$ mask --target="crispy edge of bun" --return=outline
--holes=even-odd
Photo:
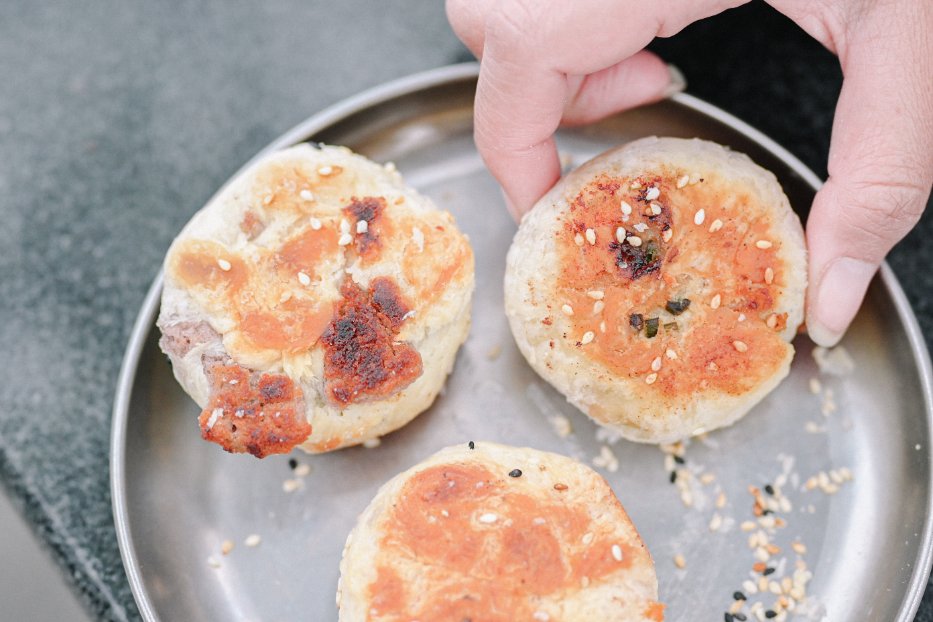
[[[518,348],[537,373],[565,396],[568,401],[599,423],[631,441],[650,443],[667,443],[733,424],[755,406],[788,375],[795,348],[790,344],[803,320],[807,275],[807,254],[802,226],[774,174],[754,163],[748,156],[704,139],[661,138],[652,136],[634,141],[602,153],[565,176],[524,217],[508,253],[504,284],[506,313]],[[569,202],[599,173],[631,177],[670,166],[698,172],[711,171],[736,183],[744,184],[777,212],[772,227],[782,240],[781,255],[786,265],[786,283],[775,307],[788,312],[786,327],[778,334],[787,342],[785,359],[774,374],[743,395],[705,394],[685,400],[675,408],[660,407],[644,394],[643,380],[619,378],[606,366],[562,345],[552,328],[541,324],[543,301],[550,297],[560,269],[554,224],[569,208]],[[554,350],[548,344],[552,338],[556,342]]]
[[[298,447],[310,453],[320,453],[358,444],[377,438],[404,426],[433,403],[452,369],[460,346],[467,338],[471,321],[471,301],[475,285],[473,257],[469,242],[448,213],[438,209],[430,199],[408,186],[394,168],[380,165],[343,147],[301,144],[268,154],[240,173],[191,218],[173,242],[173,248],[188,239],[210,239],[234,247],[242,247],[238,225],[256,200],[256,179],[266,166],[297,161],[311,167],[336,165],[352,172],[354,179],[365,176],[365,185],[378,191],[379,196],[404,197],[407,214],[438,216],[462,237],[468,251],[467,266],[428,309],[405,322],[399,335],[420,353],[423,364],[422,374],[404,389],[386,398],[355,403],[340,407],[326,401],[323,374],[323,353],[318,343],[311,351],[310,372],[297,379],[280,363],[261,370],[288,374],[304,394],[305,414],[312,427],[311,435]],[[203,409],[209,402],[210,383],[202,361],[205,356],[223,358],[229,356],[220,338],[226,326],[220,325],[201,308],[185,288],[171,281],[167,268],[158,323],[161,330],[183,324],[208,324],[217,336],[196,342],[182,357],[168,351],[175,377],[183,389]],[[386,262],[380,261],[368,266],[346,263],[342,271],[367,286],[372,278],[385,275]]]
[[[519,487],[520,492],[535,495],[536,500],[544,504],[557,493],[569,508],[587,512],[594,531],[605,537],[607,532],[627,540],[632,548],[633,565],[625,567],[632,571],[623,575],[611,574],[608,579],[585,586],[575,584],[537,603],[539,610],[562,622],[589,622],[596,619],[611,622],[657,622],[663,619],[663,606],[658,601],[658,584],[653,562],[634,525],[604,478],[588,466],[560,454],[487,442],[474,442],[472,448],[465,443],[445,448],[394,477],[383,485],[361,515],[347,538],[340,566],[341,574],[336,595],[340,622],[362,622],[370,619],[371,595],[369,589],[377,577],[376,566],[387,519],[405,487],[418,474],[439,466],[481,466],[505,479],[505,485]],[[522,469],[522,475],[514,479],[507,475],[514,468]],[[610,506],[605,504],[607,493],[611,497]],[[570,543],[560,542],[562,552]],[[555,489],[555,481],[562,485]]]

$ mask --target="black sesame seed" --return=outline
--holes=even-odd
[[[741,613],[735,613],[733,616],[736,621],[742,622],[746,622],[747,618],[745,614]]]
[[[734,622],[734,616],[730,613],[725,611],[724,616],[724,622]]]
[[[770,495],[774,495],[775,491],[772,485],[768,484],[764,486],[765,491]]]
[[[778,614],[775,611],[771,610],[767,610],[765,613],[765,617],[769,619],[775,618]]]
[[[673,458],[676,463],[681,465],[685,464],[685,459],[679,456],[673,454]]]
[[[671,484],[675,483],[677,478],[677,472],[675,471],[671,471],[669,479]]]
[[[763,572],[764,577],[774,573],[776,568],[772,567],[767,567]]]
[[[509,476],[513,478],[516,478],[521,477],[522,473],[523,472],[519,469],[513,469],[513,470],[509,472]]]
[[[290,458],[288,462],[289,467],[293,470],[297,468],[298,464],[297,460],[293,458]]]
[[[474,441],[469,441],[468,446],[471,450],[475,449],[475,445]]]
[[[762,515],[765,516],[775,513],[772,510],[768,509],[763,509],[762,511]]]
[[[737,591],[733,593],[733,596],[734,600],[747,600],[747,597],[741,591]]]

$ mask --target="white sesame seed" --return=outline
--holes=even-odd
[[[574,240],[576,245],[579,246],[583,246],[584,242],[584,238],[581,234],[577,233],[575,236]]]
[[[709,233],[714,233],[722,229],[723,225],[723,221],[717,218],[711,224],[709,228]]]
[[[677,568],[681,569],[685,568],[686,564],[685,557],[681,554],[677,554],[674,558],[674,563]]]
[[[710,302],[710,307],[713,309],[718,309],[721,303],[721,295],[717,293],[718,294],[714,295]]]
[[[772,268],[768,267],[765,271],[764,275],[764,279],[767,284],[772,284],[774,279],[774,272]]]
[[[271,194],[264,196],[263,200],[263,204],[266,205],[270,205],[273,200],[274,196]]]
[[[594,303],[592,313],[593,315],[597,315],[602,312],[605,306],[605,302],[599,300]]]
[[[744,591],[748,594],[754,594],[758,592],[757,587],[753,581],[749,580],[745,580],[742,584]]]
[[[748,351],[748,345],[741,341],[737,340],[732,342],[732,344],[736,351],[744,353]]]
[[[811,393],[815,395],[821,393],[821,383],[819,379],[815,377],[811,377],[809,381],[809,388]]]
[[[546,521],[543,517],[535,517],[532,522],[533,524],[538,526],[543,525],[547,522]]]
[[[374,438],[368,439],[363,442],[363,447],[367,449],[373,449],[379,447],[381,444],[381,439],[377,437],[378,438]]]
[[[794,541],[791,545],[794,551],[799,554],[802,555],[806,554],[807,550],[806,546],[802,543],[798,541]]]
[[[760,249],[768,249],[772,247],[772,242],[771,242],[767,240],[758,240],[755,244],[756,247]]]
[[[352,237],[349,233],[345,233],[341,235],[338,241],[338,245],[345,246],[349,245],[352,241]]]
[[[695,225],[702,225],[705,219],[705,210],[702,208],[695,213],[694,220]]]
[[[581,337],[581,344],[584,345],[588,344],[593,341],[595,337],[595,333],[592,331],[588,331]]]
[[[684,175],[677,180],[676,186],[679,190],[680,189],[684,188],[688,183],[690,179],[689,175]]]
[[[591,290],[587,292],[587,296],[595,300],[602,300],[605,294],[603,290]]]
[[[673,233],[672,229],[668,228],[668,229],[664,230],[662,234],[662,239],[666,242],[670,241],[672,237]]]
[[[616,239],[620,244],[624,243],[627,234],[626,230],[622,227],[618,227],[615,232]]]
[[[751,531],[755,529],[755,523],[751,521],[744,521],[740,526],[741,530],[746,532]]]
[[[636,231],[640,233],[644,233],[647,229],[647,224],[643,223],[638,223],[633,226],[633,227]]]
[[[623,200],[620,204],[621,212],[626,216],[631,214],[632,212],[632,207],[630,204]]]
[[[611,548],[613,558],[620,563],[623,559],[623,555],[621,547],[617,544],[613,544]]]
[[[709,524],[709,529],[711,532],[715,532],[719,530],[722,525],[722,516],[716,512],[713,516]]]
[[[641,184],[638,180],[631,182],[630,187],[631,189],[636,190],[641,188]]]
[[[777,316],[776,314],[772,314],[767,318],[766,323],[767,327],[772,329],[776,328],[777,324]]]
[[[299,195],[302,200],[308,201],[312,201],[314,198],[313,192],[312,194],[310,190],[304,189],[300,191]]]
[[[224,259],[218,259],[217,263],[221,270],[226,271],[227,271],[231,270],[232,266],[230,262],[228,260]]]
[[[747,318],[745,314],[744,313],[740,313],[737,319],[738,322],[742,322],[746,321]]]
[[[212,412],[206,424],[206,428],[210,431],[215,424],[217,420],[223,416],[223,408],[215,408]]]
[[[309,464],[305,463],[299,463],[294,470],[294,474],[299,477],[305,477],[310,474],[311,468]]]
[[[727,500],[725,493],[720,492],[715,501],[715,506],[720,509],[726,506]]]
[[[228,539],[223,541],[221,547],[221,551],[222,555],[228,555],[234,548],[234,542]]]
[[[669,348],[668,348],[665,353],[665,354],[668,359],[675,360],[678,358],[677,353],[673,350]]]
[[[363,234],[367,233],[368,229],[368,222],[365,220],[359,220],[356,225],[356,230],[357,234]]]
[[[254,547],[258,546],[261,542],[261,536],[257,534],[251,534],[244,539],[244,544],[248,547]]]
[[[564,314],[568,316],[572,316],[574,315],[574,311],[572,307],[568,304],[563,304],[565,305],[562,305],[561,309]]]
[[[645,200],[651,201],[657,199],[660,195],[660,190],[656,186],[652,186],[646,190],[645,195]]]
[[[309,219],[310,225],[313,230],[320,230],[322,226],[321,222],[318,218],[314,217],[313,217]]]
[[[585,232],[585,237],[587,242],[591,245],[595,245],[596,241],[596,233],[592,228],[588,228]]]
[[[486,524],[491,524],[496,522],[498,518],[496,514],[492,513],[485,513],[478,518],[479,522]]]
[[[647,375],[645,379],[645,383],[649,385],[653,384],[657,380],[658,374],[656,373],[652,373],[648,375]]]
[[[595,537],[593,533],[591,532],[586,532],[582,538],[582,543],[587,546],[592,543]]]
[[[650,208],[651,214],[656,215],[660,215],[662,212],[662,207],[657,203],[653,202],[650,204]]]
[[[282,489],[286,493],[291,493],[299,489],[302,485],[301,480],[295,479],[287,479],[283,481]]]
[[[640,237],[636,236],[630,236],[625,239],[631,246],[635,247],[639,247],[642,245],[642,241]]]
[[[323,166],[317,169],[317,171],[319,175],[325,176],[329,175],[333,173],[333,168],[330,166]]]
[[[304,272],[298,272],[297,277],[302,286],[308,286],[311,284],[311,280],[309,276]]]
[[[212,556],[211,556],[207,558],[207,564],[211,567],[215,569],[217,569],[221,567],[220,563],[217,559]]]
[[[412,230],[412,238],[414,243],[417,248],[419,253],[423,252],[425,239],[422,230],[415,226]]]
[[[349,222],[344,218],[340,219],[339,228],[342,233],[349,233],[351,229]]]
[[[662,365],[662,360],[660,356],[658,356],[652,361],[651,366],[652,371],[656,371],[655,372],[660,370]]]

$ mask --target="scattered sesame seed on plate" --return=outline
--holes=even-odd
[[[228,539],[222,542],[221,547],[221,551],[222,555],[228,555],[234,548],[234,542]]]
[[[301,480],[297,479],[287,479],[283,481],[282,488],[285,493],[291,493],[299,489],[302,484]]]
[[[684,569],[686,565],[686,560],[682,554],[675,555],[673,560],[676,567],[680,569]]]
[[[311,468],[309,464],[305,463],[299,463],[294,470],[294,474],[299,477],[305,477],[310,474]]]
[[[207,559],[207,564],[211,567],[215,569],[219,569],[221,566],[220,562],[214,557],[210,555]]]
[[[251,534],[245,538],[244,543],[247,547],[254,547],[258,546],[261,542],[261,536],[257,534]]]

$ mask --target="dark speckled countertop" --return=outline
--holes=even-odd
[[[112,399],[121,358],[136,312],[174,234],[228,176],[281,132],[332,102],[389,79],[469,58],[447,27],[441,1],[398,0],[394,2],[279,0],[249,3],[218,0],[181,0],[169,3],[120,0],[74,3],[41,0],[34,2],[6,2],[0,10],[0,276],[0,405],[0,478],[81,595],[90,613],[101,620],[139,619],[117,549],[110,502],[108,460]],[[834,57],[760,2],[695,25],[652,47],[684,71],[692,93],[726,109],[777,140],[823,176],[832,116],[841,76]],[[933,251],[933,215],[928,217],[890,256],[929,341],[933,334]],[[933,622],[933,598],[929,591],[916,620]]]

